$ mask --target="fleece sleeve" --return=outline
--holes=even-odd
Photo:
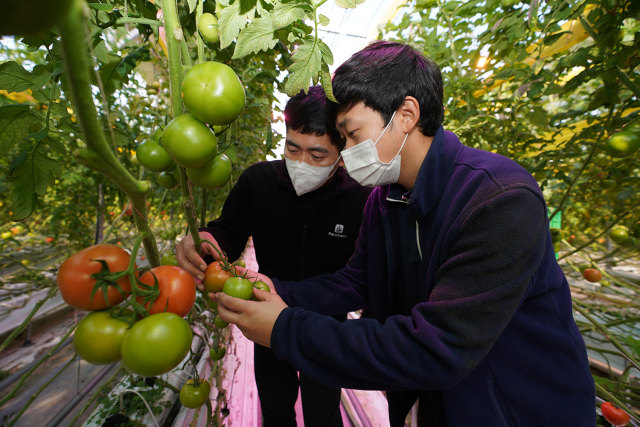
[[[238,259],[242,253],[244,249],[248,239],[252,235],[251,224],[251,189],[250,178],[246,171],[240,176],[225,201],[219,218],[208,223],[206,227],[198,229],[204,231],[211,233],[227,256],[230,261]]]
[[[315,380],[331,386],[358,389],[407,390],[448,389],[462,381],[486,355],[512,318],[525,295],[532,278],[543,259],[548,231],[544,202],[530,190],[518,188],[506,191],[486,201],[470,213],[458,232],[458,236],[436,274],[434,287],[428,301],[415,305],[410,316],[391,316],[382,324],[372,319],[349,320],[343,323],[301,308],[286,308],[275,322],[270,346],[280,358],[289,360],[296,369]]]

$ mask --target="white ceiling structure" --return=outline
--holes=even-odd
[[[319,13],[328,17],[330,21],[328,26],[318,26],[318,35],[330,48],[334,57],[334,63],[330,67],[331,72],[356,52],[360,50],[377,37],[380,30],[401,11],[400,7],[405,4],[407,0],[367,0],[353,9],[346,9],[336,6],[333,0],[329,0],[318,9]],[[273,124],[273,129],[284,136],[286,130],[285,123],[281,121]],[[289,97],[282,92],[278,97],[283,110]],[[274,151],[277,158],[281,158],[284,148],[282,142]],[[308,21],[307,25],[313,25],[313,21]]]

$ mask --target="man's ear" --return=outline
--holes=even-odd
[[[409,133],[415,129],[418,125],[420,117],[420,108],[417,99],[411,96],[406,96],[404,101],[401,105],[399,109],[400,116],[402,125],[401,129],[403,133]]]

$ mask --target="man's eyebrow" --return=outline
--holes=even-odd
[[[309,148],[308,151],[320,152],[326,154],[330,153],[327,149],[321,146],[317,146],[315,147]],[[301,147],[297,144],[289,139],[285,139],[285,144],[292,146],[296,148],[301,149]]]
[[[351,123],[351,118],[345,118],[345,119],[338,123],[337,127],[342,128],[344,128],[350,121]]]
[[[290,145],[296,148],[300,149],[301,147],[297,144],[292,141],[293,140],[287,139],[285,140],[285,144]]]

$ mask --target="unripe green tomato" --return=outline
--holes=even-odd
[[[180,391],[179,398],[183,406],[192,409],[198,408],[208,401],[210,392],[210,386],[207,380],[201,379],[197,386],[194,385],[194,379],[189,379]]]
[[[11,238],[13,235],[14,234],[9,231],[5,232],[3,232],[0,236],[1,237],[6,240]]]
[[[263,291],[270,292],[270,288],[269,287],[265,282],[261,281],[255,281],[253,285],[255,288]],[[259,299],[254,296],[253,294],[251,299],[254,301],[260,301]]]
[[[177,183],[178,186],[180,183],[180,171],[178,166],[176,166],[176,167],[172,172],[173,176]]]
[[[157,141],[155,142],[160,142],[165,126],[159,126],[155,131],[153,135],[153,140]]]
[[[186,171],[188,177],[193,183],[195,185],[201,188],[212,190],[223,187],[227,183],[231,175],[231,163],[228,157],[224,153],[217,156],[210,162],[199,168],[187,168]]]
[[[169,172],[170,171],[163,171],[158,177],[158,183],[163,187],[168,189],[172,189],[176,187],[178,184],[175,179],[174,176],[173,171]]]
[[[625,242],[629,237],[628,233],[625,229],[621,228],[613,228],[609,233],[609,238],[616,243],[621,244]]]
[[[146,168],[154,172],[161,172],[167,170],[172,165],[172,161],[166,150],[155,141],[153,140],[144,140],[138,147],[136,153],[137,160]]]
[[[217,139],[214,133],[203,123],[190,114],[184,114],[177,117],[170,122],[165,129],[162,135],[162,143],[168,154],[177,165],[188,168],[200,168],[215,158],[217,151]],[[209,105],[218,105],[214,103]]]
[[[79,322],[73,337],[74,346],[77,353],[81,358],[89,363],[97,365],[104,365],[114,363],[121,359],[121,345],[125,336],[128,332],[129,325],[123,321],[113,318],[107,310],[90,313]]]
[[[178,266],[178,264],[175,255],[171,253],[163,253],[161,257],[161,265],[164,266]]]
[[[629,131],[621,131],[611,136],[604,146],[608,154],[615,158],[623,158],[628,157],[636,153],[640,148],[640,138],[636,133]]]
[[[232,144],[228,146],[223,146],[219,147],[219,151],[221,154],[225,154],[229,159],[232,164],[235,164],[237,161],[237,153],[235,148]]]
[[[159,81],[153,81],[152,85],[152,89],[153,88],[157,90],[160,88],[160,84]]]
[[[27,266],[31,265],[31,261],[27,259],[25,259],[21,261],[21,264],[25,266]]]
[[[226,125],[236,120],[244,109],[246,100],[244,88],[238,77],[230,67],[218,62],[208,61],[192,67],[185,76],[182,86],[183,102],[191,114],[200,121],[212,125]]]
[[[217,18],[213,14],[209,13],[204,13],[198,22],[198,28],[202,37],[205,42],[210,43],[214,43],[219,41],[219,28]]]
[[[219,315],[216,315],[214,322],[215,326],[219,328],[226,328],[229,324],[221,319]]]
[[[224,346],[220,346],[220,348],[216,351],[212,348],[210,348],[210,359],[216,361],[222,359],[226,353],[226,349]]]
[[[148,87],[150,88],[147,88],[147,93],[150,95],[154,95],[158,93],[158,90],[152,87]]]
[[[223,287],[222,292],[228,295],[233,297],[238,298],[245,300],[250,300],[253,295],[253,286],[251,282],[247,279],[239,277],[231,277],[225,281]]]
[[[218,307],[218,303],[217,302],[213,302],[211,299],[207,299],[207,305],[212,309],[217,311]]]

